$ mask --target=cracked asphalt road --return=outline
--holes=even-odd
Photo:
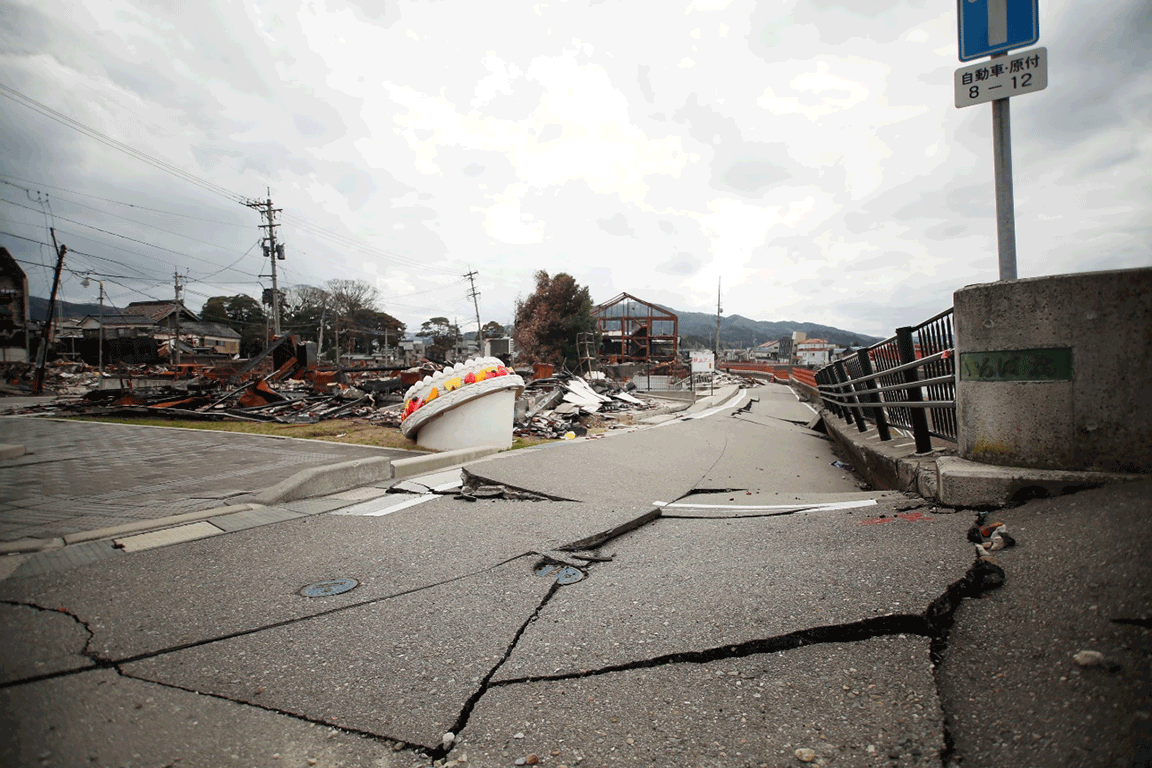
[[[3,664],[0,696],[0,763],[15,765],[444,765],[937,766],[980,755],[975,764],[1116,765],[1125,748],[1139,750],[1139,713],[1109,723],[1096,714],[1102,738],[1122,745],[1102,751],[1089,743],[1037,764],[1016,739],[1013,763],[999,762],[984,736],[986,710],[987,679],[957,673],[986,665],[977,648],[1014,656],[1019,638],[988,635],[987,621],[959,622],[1003,597],[981,594],[968,577],[975,558],[965,533],[975,517],[897,494],[860,491],[853,475],[833,467],[832,445],[802,426],[810,412],[782,386],[753,389],[752,408],[589,441],[507,453],[467,466],[476,476],[572,501],[463,500],[442,495],[389,514],[372,516],[398,496],[357,503],[347,514],[320,514],[0,583]],[[1141,713],[1141,678],[1103,671],[1104,703]],[[1113,638],[1128,649],[1101,649],[1130,668],[1146,662],[1148,628],[1129,624]],[[301,597],[301,586],[342,576],[360,582],[354,590],[326,598]],[[580,566],[583,579],[565,586],[537,573],[540,564],[554,561]],[[1056,717],[1041,725],[1025,707],[1013,710],[1015,730],[1064,728]],[[1149,557],[1122,572],[1128,583],[1147,585]],[[1148,604],[1128,599],[1116,609],[1146,619]],[[996,619],[1001,631],[1015,626],[1010,607]],[[1022,538],[1021,552],[1042,536],[1039,525]],[[1068,621],[1066,643],[1087,642]],[[1002,554],[1011,589],[1014,550]],[[962,653],[949,646],[955,636],[970,638]],[[595,549],[569,551],[582,539]],[[1128,527],[1148,524],[1133,512]]]

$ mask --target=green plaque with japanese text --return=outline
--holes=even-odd
[[[1039,349],[981,352],[966,352],[960,354],[960,379],[966,381],[1072,381],[1072,348],[1048,348]]]

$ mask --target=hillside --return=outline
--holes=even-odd
[[[89,315],[98,315],[100,311],[99,303],[74,303],[57,299],[57,316],[65,318],[83,318]],[[29,296],[29,312],[32,319],[38,322],[44,322],[47,318],[47,313],[49,302],[47,298]],[[104,309],[106,314],[114,314],[120,311],[106,303]]]
[[[721,346],[731,348],[746,348],[789,335],[796,331],[805,332],[809,338],[821,338],[839,346],[858,344],[872,344],[880,338],[810,322],[784,321],[757,321],[738,315],[722,316],[720,334]],[[715,315],[696,312],[687,312],[669,309],[679,316],[679,332],[685,346],[699,344],[710,348],[715,335],[716,321]]]

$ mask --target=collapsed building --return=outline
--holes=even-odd
[[[599,353],[604,363],[613,364],[633,362],[645,364],[676,361],[678,357],[678,318],[674,313],[626,293],[622,293],[612,299],[597,306],[592,311],[600,340]]]

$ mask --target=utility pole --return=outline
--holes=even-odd
[[[172,354],[170,358],[176,366],[181,363],[181,358],[179,346],[180,328],[180,321],[182,312],[181,291],[180,278],[178,272],[174,270],[174,289],[176,308],[173,337],[173,343],[171,348]]]
[[[268,195],[265,201],[249,200],[244,205],[260,212],[264,223],[258,226],[262,229],[266,229],[267,233],[263,240],[263,247],[264,255],[270,258],[271,264],[272,294],[272,334],[277,337],[280,335],[280,299],[278,290],[277,269],[276,261],[285,259],[283,244],[277,244],[276,237],[276,229],[279,225],[275,223],[275,215],[283,210],[273,208],[269,188]]]
[[[99,329],[98,370],[102,389],[103,373],[103,350],[105,334],[103,325],[104,319],[104,288],[102,280],[96,280],[99,286],[99,320],[100,324]],[[94,273],[89,273],[84,279],[81,284],[85,288],[89,287],[91,282],[90,276]]]
[[[719,364],[721,315],[722,311],[721,302],[721,278],[718,277],[717,313],[716,320],[716,334],[714,352],[714,363],[711,380],[710,393],[714,392],[714,386],[716,375],[719,369]]]
[[[47,350],[51,342],[57,294],[65,255],[68,247],[58,245],[55,234],[54,228],[50,228],[53,244],[58,256],[50,298],[46,323],[41,335],[37,358],[37,368],[33,382],[33,394],[38,395],[42,394],[44,380]]]
[[[326,297],[322,305],[322,310],[317,337],[317,359],[320,360],[323,350],[323,343],[324,325],[326,316],[327,302]]]
[[[474,271],[470,270],[464,277],[470,281],[471,289],[469,297],[473,299],[477,325],[478,327],[477,336],[479,348],[478,355],[484,356],[483,336],[479,310],[478,309],[478,299],[479,295],[475,288],[474,278],[478,274]]]
[[[718,362],[720,343],[720,337],[721,315],[722,311],[721,302],[721,282],[719,277],[718,279],[718,289],[715,342],[714,351]]]

